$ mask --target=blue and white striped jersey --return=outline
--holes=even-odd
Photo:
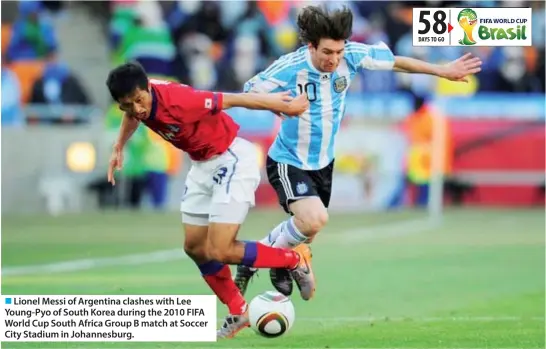
[[[310,104],[309,110],[297,118],[288,118],[283,121],[279,132],[268,153],[273,160],[291,165],[304,170],[316,170],[324,168],[332,162],[334,158],[335,137],[339,129],[345,110],[345,96],[351,81],[359,69],[384,70],[392,70],[394,63],[394,56],[390,49],[383,43],[376,45],[369,45],[348,41],[345,47],[344,56],[335,72],[329,73],[321,72],[315,68],[311,62],[310,53],[307,46],[302,47],[296,51],[282,56],[266,69],[245,83],[244,92],[271,93],[285,91],[291,91],[293,95],[307,93]]]

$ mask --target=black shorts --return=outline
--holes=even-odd
[[[266,167],[269,182],[276,191],[280,204],[287,213],[291,213],[288,207],[291,203],[301,198],[315,196],[319,197],[327,209],[330,202],[334,161],[324,168],[317,170],[303,170],[287,164],[279,163],[267,156]]]

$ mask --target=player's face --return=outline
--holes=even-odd
[[[119,100],[119,108],[130,116],[135,118],[141,120],[147,119],[150,115],[151,110],[152,106],[152,97],[149,91],[137,88],[132,94]]]
[[[327,72],[334,72],[337,68],[344,54],[345,45],[345,41],[343,40],[321,39],[317,47],[316,48],[311,45],[310,49],[314,64],[320,71]]]

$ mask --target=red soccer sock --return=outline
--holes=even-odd
[[[244,313],[246,309],[246,301],[233,281],[231,271],[228,265],[226,265],[216,262],[209,262],[199,267],[202,272],[203,277],[209,286],[217,296],[221,302],[227,306],[231,315],[240,315]]]
[[[245,242],[245,252],[242,264],[248,266],[258,268],[282,268],[293,269],[299,264],[299,256],[294,250],[270,247],[260,243],[252,242]]]

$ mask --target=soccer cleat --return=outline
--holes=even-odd
[[[217,339],[225,339],[232,338],[240,331],[250,326],[248,314],[248,307],[244,314],[240,315],[228,315],[225,320],[223,325],[217,332]]]
[[[295,248],[294,247],[294,251],[298,253],[300,257],[300,260],[298,266],[290,271],[290,273],[295,281],[300,291],[300,294],[303,300],[308,300],[312,298],[314,294],[316,285],[315,284],[315,279],[313,271],[311,266],[312,254],[310,249],[307,244],[301,244]]]
[[[270,268],[270,279],[272,284],[276,290],[287,297],[291,295],[293,290],[293,280],[289,270],[280,268]]]
[[[245,295],[248,285],[253,276],[256,274],[257,270],[256,268],[253,268],[242,265],[238,265],[236,275],[234,279],[234,282],[240,291],[242,295]]]

